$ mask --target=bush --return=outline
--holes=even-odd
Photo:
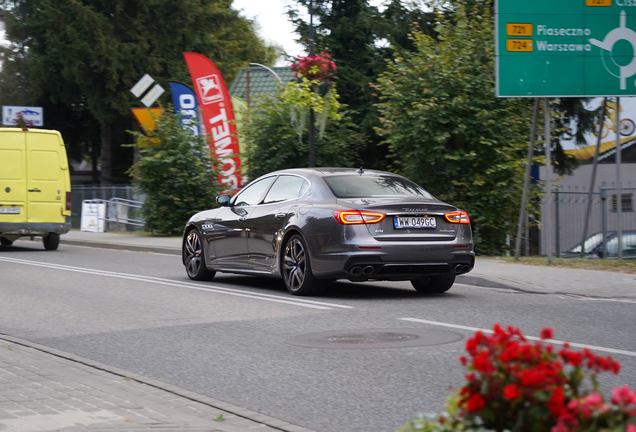
[[[459,357],[462,364],[467,367],[466,384],[455,394],[449,398],[447,412],[439,416],[421,416],[403,427],[401,432],[430,431],[472,431],[483,430],[519,432],[576,432],[595,431],[636,432],[636,390],[632,391],[626,386],[613,389],[610,403],[606,402],[599,391],[597,375],[602,372],[618,373],[621,365],[613,359],[596,355],[586,348],[581,351],[571,350],[568,344],[558,351],[545,341],[552,338],[552,330],[548,328],[541,331],[541,341],[531,342],[517,329],[510,327],[504,329],[496,323],[491,337],[479,332],[465,344],[469,357]]]
[[[146,135],[139,133],[135,133],[140,151],[140,158],[129,171],[142,192],[147,196],[142,208],[147,230],[163,234],[178,234],[182,232],[185,224],[193,214],[216,206],[215,198],[222,190],[217,178],[216,160],[210,157],[209,144],[200,136],[193,136],[190,131],[183,128],[178,115],[174,115],[168,108],[161,117],[157,119],[157,125],[154,131],[146,131]]]

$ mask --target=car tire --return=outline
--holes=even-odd
[[[205,264],[205,256],[201,236],[198,230],[194,229],[188,233],[184,242],[182,252],[187,275],[190,279],[200,281],[212,280],[216,272],[208,270]]]
[[[43,237],[43,243],[45,250],[49,251],[51,250],[55,250],[58,248],[60,239],[60,235],[55,233],[49,233],[48,235]]]
[[[5,246],[11,246],[13,243],[14,242],[5,238],[0,238],[0,245]]]
[[[448,276],[438,276],[428,277],[416,279],[411,280],[411,284],[418,292],[427,294],[442,293],[446,292],[451,288],[454,283],[455,279],[455,275]]]
[[[281,266],[281,270],[286,288],[291,294],[300,296],[315,295],[322,291],[322,284],[312,275],[310,259],[305,242],[300,235],[292,235],[284,245]]]

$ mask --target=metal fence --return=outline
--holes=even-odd
[[[541,230],[540,237],[540,255],[546,255],[546,236],[551,235],[554,239],[552,243],[556,256],[573,248],[581,242],[584,227],[589,195],[588,191],[555,189],[551,195],[554,218],[554,232],[550,233]],[[615,188],[601,187],[598,192],[594,192],[592,196],[592,204],[587,232],[587,237],[597,233],[618,231],[619,214],[617,210],[619,207]],[[622,230],[636,230],[636,214],[634,206],[634,197],[636,193],[636,188],[622,188],[622,211],[620,215],[620,219]]]
[[[96,200],[105,201],[112,204],[108,207],[106,231],[133,231],[143,229],[143,222],[141,214],[141,204],[145,200],[145,196],[137,192],[134,187],[127,185],[99,186],[83,185],[77,185],[71,187],[71,222],[73,228],[80,228],[81,222],[82,202],[85,200]]]

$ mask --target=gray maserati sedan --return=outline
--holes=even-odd
[[[319,294],[328,282],[339,279],[354,281],[385,280],[389,281],[408,280],[419,293],[442,293],[450,289],[457,275],[471,271],[475,261],[470,221],[466,212],[436,199],[424,189],[406,178],[389,172],[348,168],[305,168],[276,171],[256,179],[232,197],[225,195],[217,197],[218,208],[203,211],[194,215],[185,226],[182,247],[182,258],[188,277],[194,280],[211,280],[217,272],[281,277],[291,295]]]

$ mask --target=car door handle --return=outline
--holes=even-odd
[[[27,191],[32,192],[41,192],[41,190],[37,189],[30,189]]]
[[[287,214],[285,213],[277,213],[276,215],[275,213],[275,218],[280,220],[284,218]]]

